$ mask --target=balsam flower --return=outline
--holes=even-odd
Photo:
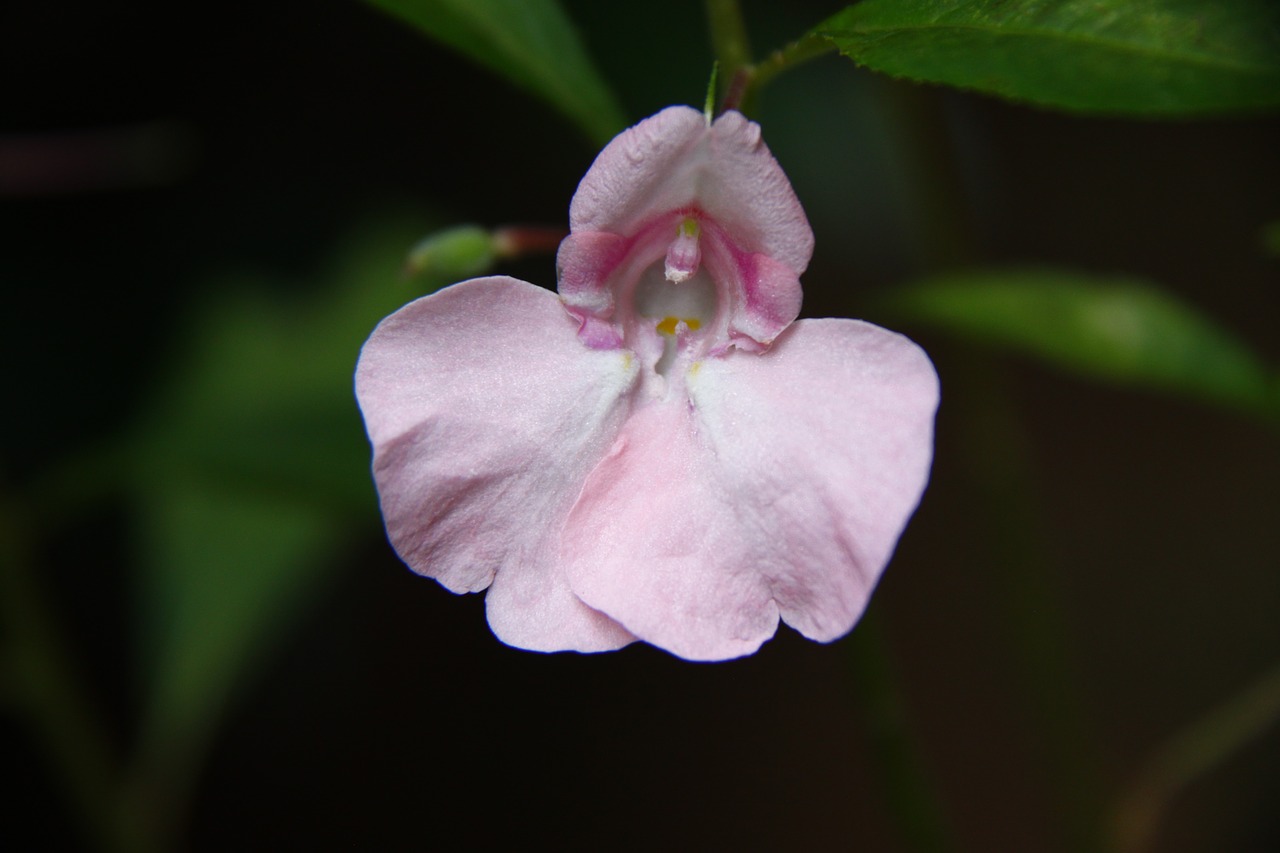
[[[571,233],[559,250],[559,295],[505,276],[468,280],[411,303],[382,322],[362,349],[355,385],[374,451],[374,473],[390,540],[407,565],[457,593],[487,590],[486,611],[493,632],[509,645],[536,650],[604,651],[641,639],[687,659],[718,660],[750,654],[775,633],[780,618],[812,640],[833,641],[854,626],[924,488],[931,462],[937,379],[928,357],[908,339],[865,322],[843,319],[795,320],[813,240],[804,212],[755,125],[732,111],[709,125],[695,109],[674,106],[621,134],[602,151],[578,188],[570,209]]]

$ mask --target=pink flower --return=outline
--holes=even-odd
[[[687,659],[718,660],[750,654],[775,633],[779,617],[808,638],[826,642],[847,634],[858,618],[928,480],[938,386],[930,360],[912,341],[868,323],[844,319],[799,320],[800,276],[812,254],[812,232],[786,177],[760,138],[759,126],[730,111],[709,127],[700,111],[674,106],[624,132],[603,150],[581,183],[570,207],[571,234],[559,248],[559,295],[505,276],[470,280],[417,300],[383,321],[364,345],[355,387],[374,449],[374,472],[390,540],[407,565],[457,593],[485,590],[489,626],[507,644],[533,650],[609,651],[640,639]]]

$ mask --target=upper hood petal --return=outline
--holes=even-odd
[[[669,107],[619,135],[604,148],[580,183],[570,207],[570,222],[573,232],[596,231],[633,236],[656,216],[696,207],[718,222],[744,252],[766,254],[798,274],[804,271],[813,252],[813,233],[788,179],[762,139],[759,126],[736,112],[725,112],[709,128],[702,113],[689,107]]]

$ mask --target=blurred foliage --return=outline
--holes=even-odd
[[[1262,230],[1260,237],[1263,251],[1275,257],[1280,258],[1280,221],[1275,221],[1267,224]]]
[[[140,550],[138,655],[145,697],[139,768],[154,796],[171,798],[186,785],[233,693],[323,588],[337,557],[354,536],[377,525],[376,502],[368,471],[369,452],[352,394],[351,379],[360,345],[378,320],[412,295],[396,285],[404,250],[414,231],[395,224],[372,229],[336,254],[328,281],[285,297],[277,283],[233,276],[215,283],[178,344],[171,377],[130,436],[125,453],[136,510]]]
[[[578,125],[596,144],[603,145],[628,124],[611,89],[593,65],[573,25],[556,0],[368,0],[408,22],[430,36],[551,104]],[[484,104],[476,104],[474,115],[485,116]]]
[[[1280,383],[1247,346],[1189,306],[1152,285],[1125,278],[1103,277],[1052,269],[981,270],[945,275],[904,286],[886,299],[885,308],[980,343],[1010,349],[1087,377],[1139,385],[1226,405],[1268,417],[1280,415],[1277,397]]]
[[[972,0],[866,0],[844,10],[815,29],[860,65],[897,77],[964,88],[1035,104],[1081,112],[1153,116],[1176,116],[1280,108],[1280,6],[1268,0],[1017,0],[995,3]]]
[[[1275,667],[1172,738],[1148,762],[1119,802],[1111,825],[1112,847],[1119,853],[1140,853],[1151,848],[1161,820],[1174,798],[1184,788],[1267,731],[1280,716],[1280,667]]]

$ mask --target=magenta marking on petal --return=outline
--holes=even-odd
[[[744,314],[750,316],[751,322],[740,327],[742,331],[763,342],[771,341],[795,320],[800,312],[802,293],[796,273],[765,255],[755,254],[743,259],[743,272]]]
[[[765,255],[746,251],[739,246],[717,221],[707,220],[703,222],[705,247],[704,263],[720,289],[723,303],[720,331],[709,355],[719,354],[729,343],[747,351],[762,351],[799,315],[802,293],[797,272]]]
[[[557,289],[563,299],[568,303],[599,316],[607,316],[612,312],[614,291],[609,285],[610,277],[627,256],[631,243],[619,235],[602,232],[579,232],[570,235],[561,243],[557,256]]]
[[[589,348],[598,350],[619,349],[624,345],[623,339],[616,328],[607,321],[588,315],[578,315],[570,311],[580,322],[578,337]]]
[[[681,319],[679,312],[653,311],[654,283],[648,278],[655,263],[661,279],[676,287],[687,287],[700,275],[712,283],[716,296],[710,313],[697,313],[702,329],[702,355],[718,355],[730,346],[749,351],[762,351],[798,316],[802,295],[797,273],[785,264],[741,246],[725,226],[700,207],[687,207],[658,213],[627,236],[588,232],[572,235],[561,250],[561,294],[569,310],[580,318],[591,316],[614,327],[612,336],[593,327],[584,331],[584,341],[594,348],[612,345],[617,338],[634,347],[637,326],[650,326],[670,315]],[[688,301],[672,292],[672,302]]]

